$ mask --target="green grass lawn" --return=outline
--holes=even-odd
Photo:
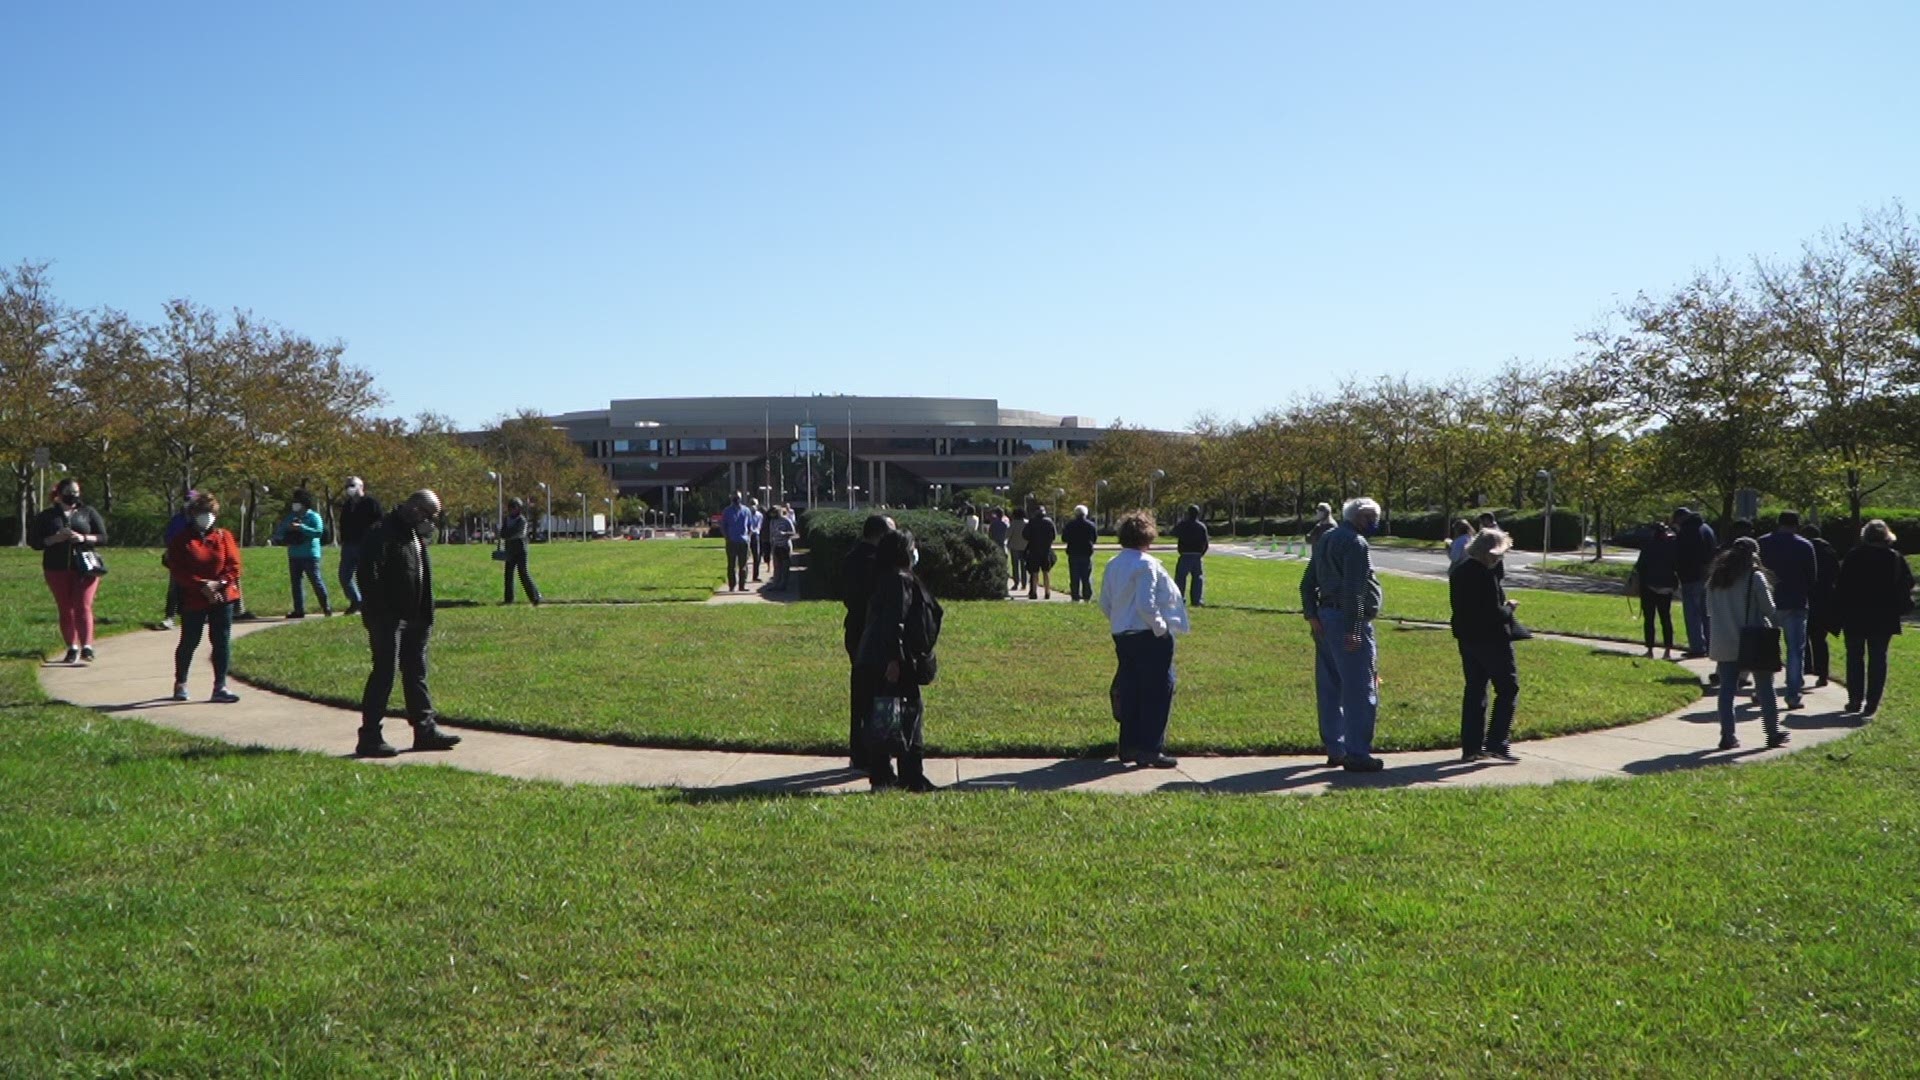
[[[448,720],[506,729],[658,745],[839,752],[845,741],[846,663],[837,604],[807,603],[777,606],[654,605],[617,608],[452,610],[438,616],[433,657],[436,704]],[[1105,619],[1090,606],[966,602],[947,605],[939,681],[927,690],[929,748],[934,753],[1083,755],[1109,752],[1116,736],[1106,696],[1115,658]],[[1303,619],[1278,613],[1205,609],[1195,613],[1195,632],[1178,644],[1179,693],[1169,736],[1174,751],[1318,752],[1311,639]],[[1524,688],[1518,735],[1530,738],[1632,722],[1675,709],[1700,695],[1697,681],[1670,665],[1537,640],[1519,646]],[[1378,745],[1394,750],[1458,746],[1460,679],[1458,654],[1450,633],[1386,628],[1381,641],[1382,706]],[[348,706],[357,705],[366,670],[365,638],[356,621],[337,620],[253,635],[236,644],[236,672],[248,681]]]

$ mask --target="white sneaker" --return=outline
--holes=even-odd
[[[164,618],[159,626],[163,630],[170,631],[176,628],[173,618]]]
[[[172,700],[178,702],[185,702],[189,700],[188,690],[185,683],[176,683],[173,689]]]

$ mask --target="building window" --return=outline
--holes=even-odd
[[[727,450],[727,440],[723,438],[688,438],[679,441],[680,449],[683,453],[694,452],[710,452]]]
[[[1026,439],[1019,442],[1028,450],[1035,452],[1051,451],[1056,449],[1055,441],[1050,439]]]
[[[956,455],[998,454],[999,450],[999,440],[991,438],[954,438],[950,440],[949,453]]]

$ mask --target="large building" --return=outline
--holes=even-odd
[[[1014,467],[1028,456],[1046,450],[1084,451],[1102,433],[1089,419],[1003,408],[993,399],[813,396],[631,399],[611,401],[609,408],[551,416],[591,460],[605,468],[623,495],[637,496],[659,505],[681,488],[713,494],[736,491],[798,504],[839,503],[920,505],[939,492],[1009,486]]]

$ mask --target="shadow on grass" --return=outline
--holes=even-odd
[[[215,743],[206,743],[182,748],[139,753],[116,754],[105,759],[109,767],[151,761],[175,761],[190,763],[236,758],[252,758],[272,756],[295,756],[296,751],[280,750],[254,745],[245,746]]]
[[[708,803],[722,803],[756,799],[819,796],[832,789],[856,782],[865,783],[865,774],[848,768],[803,771],[787,776],[767,778],[735,784],[698,789],[672,789],[670,797],[672,801],[693,805]]]

